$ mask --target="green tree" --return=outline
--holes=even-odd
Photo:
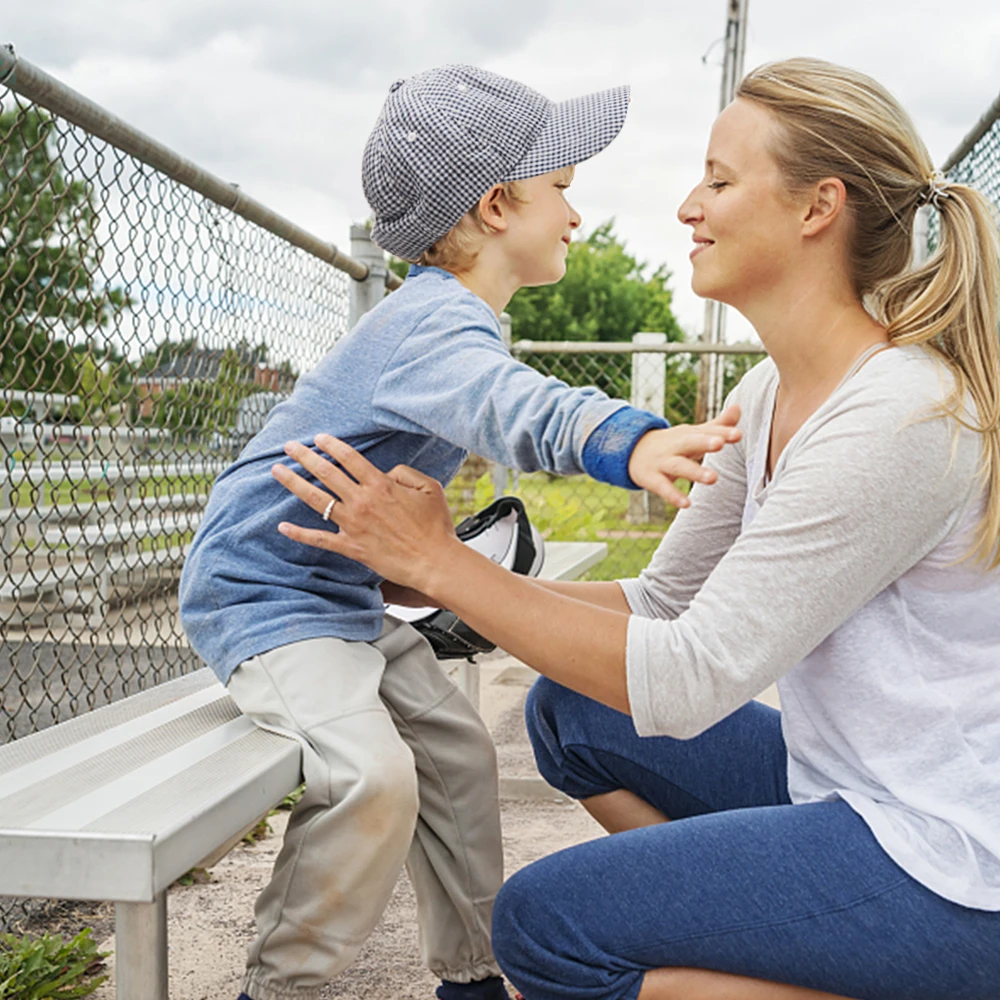
[[[515,340],[609,342],[630,341],[636,332],[664,332],[669,341],[684,341],[684,335],[671,310],[672,294],[666,285],[671,274],[663,264],[647,275],[648,265],[628,253],[625,243],[615,234],[613,218],[569,246],[565,276],[558,284],[520,289],[508,305]],[[615,398],[630,398],[632,356],[628,355],[537,355],[525,356],[524,360],[535,368],[575,385],[594,385]],[[687,378],[685,361],[669,358],[670,397],[676,396],[673,387]]]
[[[93,187],[84,180],[68,180],[54,147],[56,126],[41,110],[15,108],[0,112],[0,381],[7,387],[73,393],[80,385],[82,355],[70,346],[83,333],[89,340],[95,331],[106,327],[130,303],[123,290],[105,287],[99,276],[102,252],[96,236],[99,219]]]

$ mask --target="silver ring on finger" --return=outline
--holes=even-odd
[[[335,496],[328,503],[322,514],[322,520],[327,523],[330,520],[331,514],[338,500]]]

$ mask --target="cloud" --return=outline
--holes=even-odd
[[[321,81],[330,86],[366,87],[375,83],[380,87],[397,77],[445,61],[477,61],[518,47],[532,34],[545,29],[557,12],[560,0],[509,0],[501,16],[494,7],[457,0],[399,3],[380,0],[349,4],[332,4],[323,0],[296,0],[278,5],[268,0],[215,0],[203,3],[186,0],[128,3],[100,0],[48,0],[43,18],[24,5],[5,17],[5,28],[26,58],[43,65],[65,68],[79,60],[115,56],[171,62],[193,52],[209,50],[218,39],[233,38],[242,42],[250,66],[258,70]]]
[[[359,178],[360,151],[392,80],[445,61],[474,62],[521,79],[557,100],[627,81],[633,85],[633,103],[622,136],[580,170],[570,195],[590,227],[614,215],[619,233],[639,257],[672,268],[678,318],[692,332],[699,330],[704,305],[688,290],[690,233],[676,221],[675,208],[700,175],[708,132],[718,108],[721,49],[714,44],[725,31],[725,4],[669,0],[510,0],[502,7],[463,0],[367,0],[365,4],[311,0],[46,0],[45,4],[8,5],[3,28],[23,56],[181,153],[328,240],[344,245],[349,222],[367,215]],[[946,12],[933,0],[840,0],[833,6],[799,0],[752,0],[746,66],[791,55],[812,55],[853,65],[884,82],[911,112],[937,163],[943,161],[995,97],[1000,79],[1000,13],[994,0],[950,0]]]

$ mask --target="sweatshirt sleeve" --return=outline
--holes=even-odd
[[[735,710],[793,668],[843,622],[937,546],[948,535],[979,488],[979,438],[948,417],[927,418],[927,408],[914,400],[934,402],[924,388],[881,382],[846,393],[820,418],[811,419],[786,448],[757,515],[720,559],[686,608],[683,602],[696,580],[683,581],[670,590],[667,560],[693,548],[694,540],[672,552],[666,547],[654,581],[642,584],[668,612],[684,608],[673,621],[632,616],[628,625],[627,664],[629,698],[636,729],[641,734],[692,738]],[[710,548],[715,552],[723,540],[710,535]]]
[[[378,379],[373,401],[375,416],[385,427],[410,433],[434,435],[468,451],[526,472],[541,470],[567,475],[589,472],[606,481],[626,484],[628,455],[640,435],[666,422],[611,398],[595,388],[572,388],[554,377],[546,377],[512,357],[486,318],[464,304],[440,310],[402,341]],[[606,431],[599,447],[584,451],[590,436],[607,422],[612,431]],[[611,432],[626,425],[620,410],[632,415],[623,434]]]

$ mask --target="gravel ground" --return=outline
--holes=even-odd
[[[279,849],[287,813],[271,817],[272,834],[253,846],[239,846],[211,870],[209,882],[171,888],[168,899],[170,985],[170,1000],[235,1000],[248,946],[254,934],[253,900],[266,882]],[[501,805],[507,873],[557,850],[601,835],[601,830],[579,805],[540,794],[521,714],[531,673],[499,651],[482,663],[482,711],[497,744],[502,779],[529,779],[516,784],[524,799],[505,798]],[[383,918],[353,965],[323,992],[324,999],[335,1000],[431,1000],[436,981],[419,961],[413,892],[404,873],[400,878]],[[80,921],[93,927],[104,951],[114,950],[113,929],[108,905],[68,904],[66,912],[54,914],[50,925],[64,933],[75,933]],[[113,957],[108,961],[112,978],[94,995],[97,1000],[114,1000]]]

